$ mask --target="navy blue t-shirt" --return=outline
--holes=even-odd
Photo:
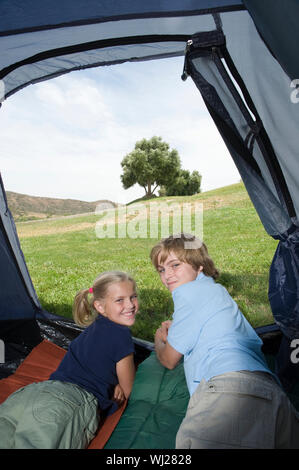
[[[99,314],[96,320],[89,326],[76,338],[72,341],[66,354],[55,372],[51,374],[50,380],[58,380],[75,384],[94,394],[98,400],[100,409],[110,414],[114,412],[119,406],[111,399],[115,385],[117,385],[118,381],[116,370],[116,363],[126,356],[134,352],[134,346],[130,331],[128,327],[113,322],[107,318]]]

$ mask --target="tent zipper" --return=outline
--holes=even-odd
[[[132,36],[93,41],[85,43],[76,44],[59,48],[48,50],[34,55],[23,60],[10,65],[11,66],[6,67],[0,71],[0,79],[2,79],[14,70],[20,67],[27,65],[32,64],[55,57],[59,57],[75,53],[111,47],[130,45],[165,42],[181,42],[185,43],[189,39],[189,35],[172,35],[168,34],[160,35]]]
[[[187,55],[190,50],[192,45],[193,45],[193,41],[194,40],[190,39],[186,42],[185,52],[185,56],[183,68],[183,72],[181,76],[181,79],[184,81],[186,81],[189,75],[188,71],[187,62]]]

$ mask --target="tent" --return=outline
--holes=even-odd
[[[0,2],[0,98],[2,102],[26,86],[76,70],[122,63],[128,61],[141,61],[172,57],[182,57],[182,79],[193,79],[237,167],[266,232],[279,241],[270,270],[269,299],[276,324],[259,332],[279,339],[280,349],[277,357],[278,371],[287,384],[299,379],[298,364],[290,359],[295,338],[299,338],[299,167],[299,108],[297,90],[299,74],[297,56],[299,3],[293,0],[283,2],[267,0],[145,0],[141,2],[136,0],[60,0],[59,7],[51,0],[5,1]],[[5,343],[9,360],[4,375],[12,371],[11,362],[26,354],[47,332],[56,341],[66,345],[78,332],[71,322],[65,321],[43,311],[28,272],[1,181],[0,186],[0,337]],[[145,346],[136,340],[142,353]]]

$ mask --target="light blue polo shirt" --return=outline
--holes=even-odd
[[[197,387],[202,378],[208,380],[212,377],[228,372],[243,370],[270,372],[261,349],[262,344],[261,340],[239,309],[237,304],[222,285],[215,282],[213,278],[200,273],[195,280],[177,287],[172,293],[174,304],[173,322],[168,333],[168,342],[176,350],[184,355],[184,367],[187,385],[191,396]]]

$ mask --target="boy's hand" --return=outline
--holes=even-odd
[[[167,339],[169,329],[173,321],[167,320],[161,324],[160,328],[157,329],[155,335],[155,351],[158,359],[163,366],[169,369],[174,369],[182,358],[182,354],[173,348],[169,343]]]
[[[119,406],[124,402],[125,398],[124,392],[119,384],[117,384],[114,389],[113,398],[113,400],[117,402]]]
[[[172,323],[173,322],[169,320],[165,320],[167,321],[162,322],[161,327],[157,330],[159,339],[160,339],[165,343],[167,339],[168,333],[168,331]]]

